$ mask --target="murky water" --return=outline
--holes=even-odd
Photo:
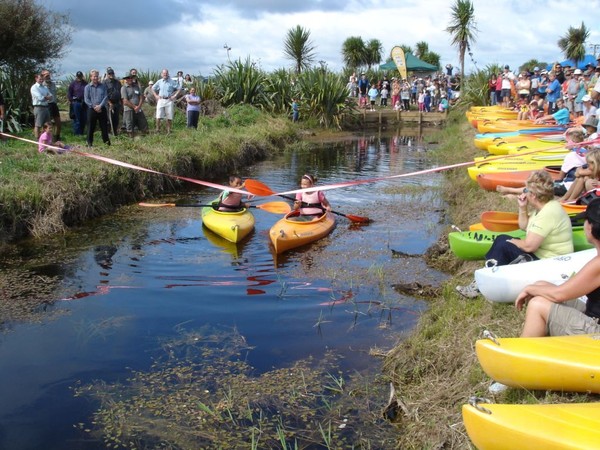
[[[357,227],[341,216],[333,233],[321,241],[277,257],[269,247],[268,232],[279,216],[255,209],[256,229],[246,241],[233,246],[202,227],[199,208],[142,208],[134,205],[56,238],[28,242],[6,249],[0,261],[3,270],[25,270],[52,283],[47,306],[8,324],[0,338],[0,449],[70,449],[94,447],[74,424],[88,423],[97,405],[87,398],[74,398],[72,387],[98,379],[107,383],[124,382],[133,370],[145,371],[164,350],[162,343],[183,333],[209,326],[222,330],[236,330],[253,347],[246,359],[258,374],[310,356],[319,358],[330,348],[343,355],[340,371],[360,371],[378,364],[366,354],[371,347],[390,348],[415,322],[426,303],[396,293],[390,285],[418,280],[425,284],[438,284],[444,276],[427,268],[419,257],[396,258],[392,250],[419,255],[439,236],[436,190],[439,175],[401,178],[326,192],[335,211],[371,217],[372,224]],[[321,184],[391,175],[430,168],[432,162],[426,146],[414,138],[363,136],[327,144],[317,144],[309,151],[289,152],[239,172],[243,177],[261,180],[275,191],[294,189],[303,173],[315,173]],[[179,201],[183,203],[206,203],[217,195],[215,191],[203,190],[156,201]]]

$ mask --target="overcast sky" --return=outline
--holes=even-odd
[[[348,37],[359,36],[365,41],[378,38],[383,44],[384,62],[393,46],[404,44],[414,48],[417,42],[427,41],[430,50],[441,55],[441,64],[459,66],[457,49],[451,46],[449,34],[445,30],[450,21],[450,6],[454,0],[135,0],[76,1],[72,0],[38,0],[50,10],[69,14],[75,32],[66,56],[59,64],[58,76],[97,68],[103,72],[107,66],[113,67],[119,78],[133,66],[141,70],[160,71],[164,66],[174,75],[177,69],[195,75],[209,76],[217,66],[227,62],[228,53],[224,46],[230,47],[229,56],[232,60],[249,58],[266,71],[292,66],[292,62],[284,57],[283,48],[287,31],[299,25],[308,30],[313,44],[316,48],[316,61],[323,61],[331,70],[340,70],[343,66],[341,52],[342,44]],[[583,21],[591,32],[587,44],[597,44],[596,53],[600,53],[600,0],[505,0],[501,2],[489,0],[474,0],[476,23],[478,31],[472,50],[472,61],[467,54],[465,65],[466,73],[490,64],[508,64],[513,68],[532,58],[549,62],[564,59],[557,45],[557,39],[566,34],[569,27],[579,27]],[[595,50],[587,47],[588,54]]]

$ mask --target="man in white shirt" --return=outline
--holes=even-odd
[[[48,107],[48,103],[54,99],[48,88],[44,84],[44,77],[40,74],[35,74],[35,82],[30,89],[30,90],[34,112],[34,135],[37,140],[39,138],[40,132],[45,123],[50,121],[50,113]]]

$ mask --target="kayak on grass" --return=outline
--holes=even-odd
[[[469,437],[476,448],[480,450],[511,450],[517,448],[521,450],[546,450],[589,449],[600,448],[600,403],[536,404],[493,404],[475,398],[462,407],[463,421]]]

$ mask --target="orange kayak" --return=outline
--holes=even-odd
[[[525,170],[523,171],[519,171],[491,172],[478,174],[476,180],[480,187],[489,191],[495,191],[497,186],[499,185],[507,187],[524,187],[527,179],[534,170]],[[546,168],[546,171],[550,173],[551,177],[555,180],[558,180],[560,175],[559,170]]]
[[[334,215],[329,212],[311,221],[296,221],[290,219],[298,215],[298,211],[292,211],[273,225],[270,230],[270,238],[276,253],[281,253],[286,251],[315,241],[329,234],[335,227],[336,223]]]

